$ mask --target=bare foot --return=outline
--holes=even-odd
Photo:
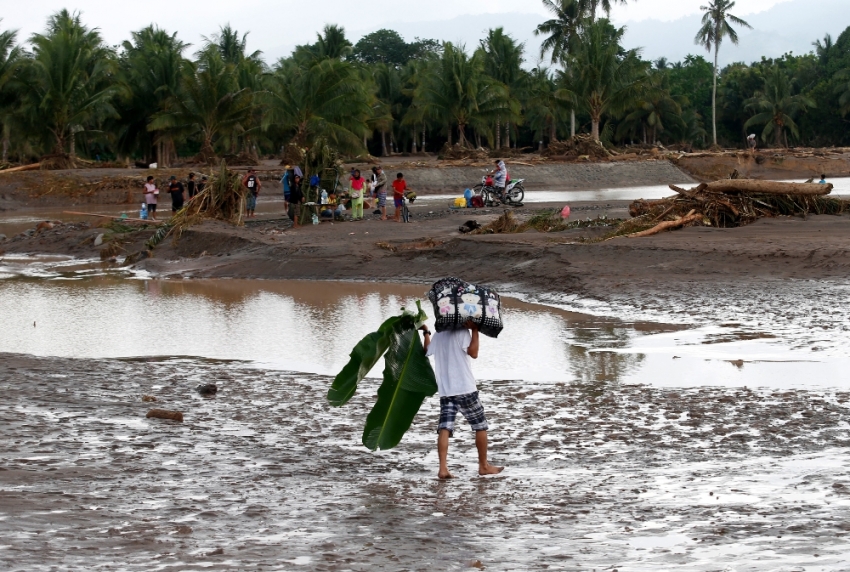
[[[493,475],[501,473],[504,469],[504,467],[493,466],[489,464],[483,466],[479,466],[479,475],[482,476],[489,475]]]
[[[447,471],[442,471],[438,472],[438,478],[443,480],[456,478],[450,472],[446,470]]]

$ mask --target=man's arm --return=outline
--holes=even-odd
[[[424,334],[424,348],[426,355],[431,342],[431,331],[425,326],[420,327]]]
[[[469,346],[467,349],[467,354],[473,359],[477,359],[479,351],[479,333],[478,328],[474,323],[469,322],[466,326],[470,328],[472,338]]]

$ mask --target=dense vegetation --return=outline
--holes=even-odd
[[[553,16],[538,27],[549,67],[526,68],[525,61],[538,59],[499,27],[474,47],[417,39],[410,44],[392,30],[379,30],[352,44],[341,27],[328,25],[311,45],[298,46],[291,55],[270,66],[259,52],[247,53],[245,36],[226,26],[195,49],[155,25],[136,32],[119,47],[106,46],[97,30],[86,27],[79,14],[62,11],[50,17],[45,30],[22,43],[14,31],[0,29],[0,131],[3,162],[48,158],[73,165],[79,158],[129,158],[168,165],[180,156],[212,161],[215,157],[281,155],[287,160],[321,164],[340,154],[351,156],[440,150],[446,143],[492,148],[533,149],[584,131],[610,145],[654,142],[698,148],[712,146],[712,95],[716,76],[716,139],[721,146],[743,146],[747,132],[756,132],[766,146],[813,145],[850,145],[850,27],[835,40],[828,36],[815,42],[811,53],[730,65],[715,72],[698,45],[682,62],[645,61],[639,49],[622,46],[623,31],[603,17],[611,6],[608,0],[543,0]],[[727,12],[735,2],[711,0],[696,41],[715,58],[722,41],[736,41],[735,29],[747,24]]]

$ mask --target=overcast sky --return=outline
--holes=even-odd
[[[196,46],[202,42],[201,37],[216,32],[219,26],[228,23],[241,32],[249,31],[249,49],[263,51],[269,63],[289,53],[294,45],[314,41],[316,33],[328,22],[345,26],[352,41],[364,34],[383,27],[398,29],[410,40],[415,36],[465,42],[470,47],[476,45],[483,29],[502,23],[509,33],[516,23],[516,37],[528,41],[535,22],[541,21],[548,15],[541,3],[533,0],[430,0],[419,2],[388,0],[319,0],[311,2],[300,0],[241,0],[237,2],[217,0],[148,0],[130,3],[106,0],[35,0],[25,4],[18,0],[0,0],[1,29],[20,29],[20,40],[43,29],[45,20],[52,13],[63,8],[81,11],[86,25],[99,28],[108,44],[118,44],[129,37],[129,33],[153,22],[166,30],[178,32],[181,39]],[[697,14],[706,0],[632,0],[624,7],[617,7],[611,16],[620,25],[648,19],[667,21]],[[748,16],[792,0],[737,0],[735,15]],[[819,30],[812,30],[812,38],[822,36]],[[808,0],[806,4],[816,4],[822,0]]]

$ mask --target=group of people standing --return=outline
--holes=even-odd
[[[360,169],[353,169],[349,181],[350,190],[349,195],[352,201],[352,220],[363,220],[364,199],[367,192],[376,201],[374,214],[381,214],[381,220],[387,220],[386,211],[387,196],[388,190],[388,179],[381,166],[374,166],[372,170],[372,175],[369,181],[362,177]],[[402,173],[398,173],[392,184],[395,210],[393,221],[400,222],[400,217],[405,198],[405,193],[409,189]]]
[[[175,213],[182,209],[184,205],[187,192],[190,200],[204,189],[207,183],[207,177],[203,175],[200,182],[195,180],[195,173],[189,173],[188,180],[185,186],[176,176],[171,176],[168,183],[166,190],[171,196],[172,204],[171,212]],[[148,176],[145,183],[143,191],[147,211],[149,219],[156,221],[156,215],[160,191],[154,180],[154,176]]]
[[[366,201],[367,196],[373,200],[376,208],[374,214],[380,214],[380,220],[387,220],[387,205],[388,187],[392,186],[395,211],[393,219],[399,223],[405,199],[405,194],[409,189],[402,173],[398,173],[395,179],[388,186],[388,179],[381,166],[374,166],[369,180],[362,176],[360,169],[352,169],[349,179],[349,195],[352,205],[352,220],[364,220],[364,206],[371,207]],[[287,165],[280,181],[282,186],[285,211],[295,227],[300,226],[301,208],[305,201],[303,189],[303,173],[298,166],[292,167]],[[182,209],[185,203],[187,193],[189,201],[204,189],[208,181],[207,176],[202,176],[200,181],[196,181],[196,173],[189,173],[186,185],[175,176],[171,176],[164,191],[171,195],[171,209],[173,214]],[[246,217],[255,217],[257,202],[262,186],[260,178],[255,169],[249,169],[241,182],[246,191]],[[148,176],[143,191],[149,219],[155,221],[159,201],[160,189],[155,182],[154,176]],[[321,179],[315,174],[310,181],[311,186],[318,188]]]

